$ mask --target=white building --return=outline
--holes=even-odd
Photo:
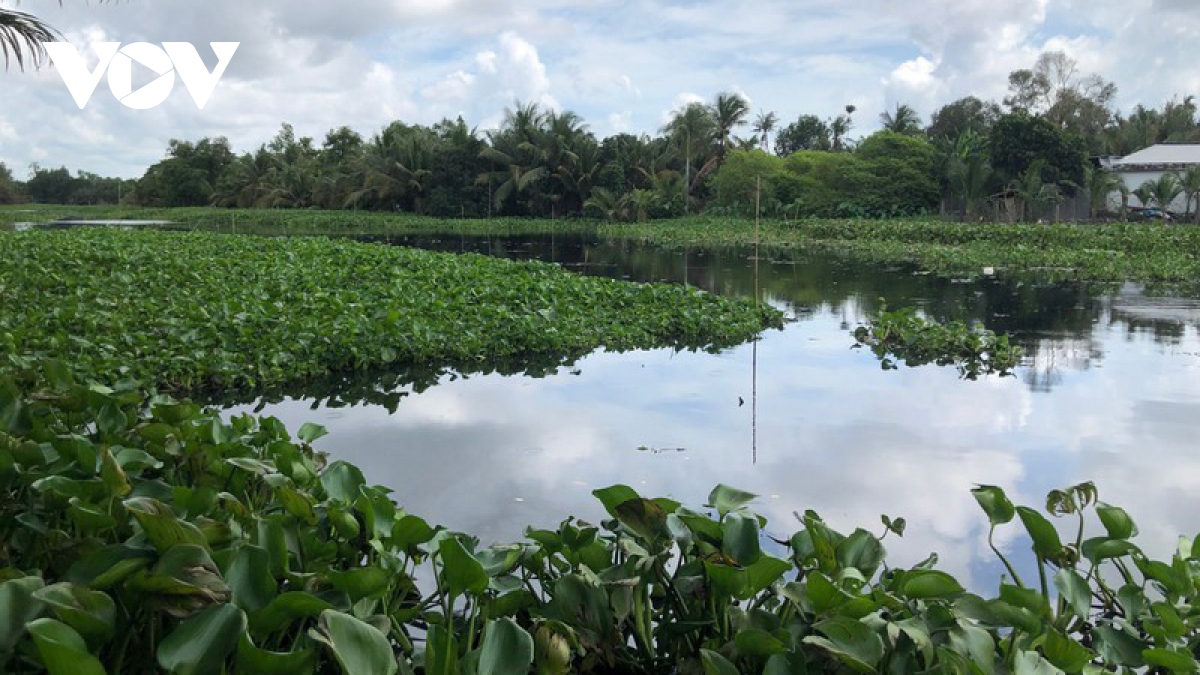
[[[1200,165],[1200,144],[1158,144],[1111,162],[1110,168],[1120,176],[1127,188],[1131,191],[1137,189],[1147,181],[1157,180],[1163,173],[1181,172],[1195,165]],[[1169,210],[1178,213],[1184,213],[1186,197],[1181,195],[1171,205]],[[1110,208],[1116,210],[1120,205],[1120,196],[1115,194],[1110,199]],[[1129,203],[1132,206],[1146,206],[1140,204],[1137,198],[1131,195]]]

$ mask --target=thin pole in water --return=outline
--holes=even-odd
[[[752,464],[757,465],[757,347],[759,339],[756,334],[752,346]],[[754,290],[756,307],[760,302],[759,277],[759,238],[761,193],[761,176],[757,176],[756,181],[756,200],[754,250]]]

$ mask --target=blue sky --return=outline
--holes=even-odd
[[[691,100],[709,100],[719,91],[738,91],[751,100],[754,110],[774,110],[786,123],[802,114],[837,115],[847,103],[856,105],[854,136],[877,129],[879,113],[903,101],[927,116],[941,105],[968,94],[999,100],[1005,93],[1007,72],[1031,65],[1043,49],[1063,49],[1079,61],[1083,73],[1098,73],[1118,84],[1120,110],[1141,103],[1152,105],[1200,91],[1200,16],[1186,0],[919,0],[902,3],[886,0],[690,0],[686,1],[596,0],[585,5],[567,0],[347,0],[336,2],[133,0],[108,4],[68,0],[62,6],[46,1],[21,6],[48,19],[82,50],[93,41],[189,41],[206,53],[209,41],[238,41],[242,45],[205,110],[197,110],[180,84],[165,104],[148,112],[125,109],[102,83],[86,109],[79,111],[54,69],[0,72],[0,158],[23,177],[30,162],[133,177],[162,156],[169,139],[227,136],[240,152],[268,140],[285,120],[319,141],[328,129],[346,124],[369,136],[391,120],[428,123],[459,114],[479,128],[494,126],[516,99],[579,112],[597,134],[656,132],[670,111]]]

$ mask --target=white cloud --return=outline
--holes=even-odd
[[[1002,99],[1010,70],[1030,66],[1043,49],[1062,48],[1078,60],[1084,72],[1097,72],[1119,85],[1117,106],[1153,105],[1200,90],[1200,17],[1187,0],[936,0],[907,4],[876,0],[848,4],[839,0],[702,0],[669,6],[649,0],[602,0],[582,6],[563,0],[352,0],[322,3],[159,0],[153,3],[73,3],[35,8],[79,45],[102,39],[125,41],[241,41],[241,48],[205,111],[197,111],[184,96],[174,97],[159,110],[135,114],[96,97],[99,118],[79,113],[53,70],[35,73],[0,72],[1,114],[17,135],[0,137],[0,160],[18,167],[33,159],[101,172],[137,175],[160,156],[168,139],[226,135],[243,151],[265,141],[285,119],[310,136],[344,124],[369,134],[395,117],[422,124],[462,113],[472,125],[496,124],[516,99],[577,111],[599,131],[655,132],[686,91],[705,101],[735,87],[754,99],[754,110],[773,110],[786,122],[806,113],[832,117],[848,103],[857,106],[855,135],[873,131],[879,113],[899,103],[912,104],[925,119],[941,104],[966,95]],[[80,121],[97,126],[98,142],[72,132]]]

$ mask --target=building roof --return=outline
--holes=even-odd
[[[1139,151],[1113,162],[1113,167],[1116,171],[1145,169],[1166,168],[1171,169],[1200,164],[1200,144],[1158,144]]]

